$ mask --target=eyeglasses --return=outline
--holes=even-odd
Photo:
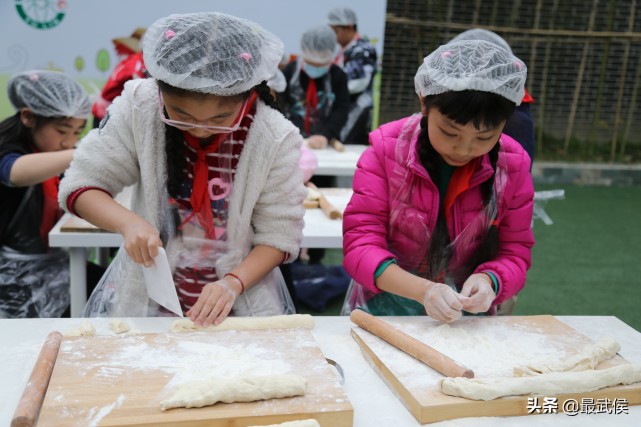
[[[236,123],[230,127],[221,126],[205,125],[184,122],[170,119],[165,116],[164,111],[164,102],[160,89],[158,93],[159,101],[159,116],[161,121],[166,124],[182,130],[201,129],[206,130],[212,133],[230,133],[239,129],[242,120],[245,114],[248,101],[244,101],[237,119]]]

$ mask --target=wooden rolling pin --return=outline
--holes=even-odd
[[[352,322],[389,343],[446,376],[451,377],[459,377],[474,378],[473,371],[424,343],[393,327],[384,321],[361,310],[357,309],[351,312],[350,318]]]
[[[38,417],[42,404],[51,376],[61,343],[62,335],[60,332],[51,332],[47,337],[33,369],[31,375],[16,409],[11,423],[11,427],[30,427],[34,426]]]
[[[344,144],[342,144],[342,142],[335,138],[329,141],[329,145],[333,147],[337,152],[344,152],[345,150]]]

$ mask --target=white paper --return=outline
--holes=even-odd
[[[154,259],[154,264],[150,267],[143,267],[143,272],[149,297],[157,303],[181,317],[184,317],[182,311],[173,279],[166,253],[163,248],[158,248],[158,254]]]

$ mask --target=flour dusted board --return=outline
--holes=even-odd
[[[68,338],[63,341],[40,415],[40,425],[53,426],[184,426],[242,426],[278,423],[300,419],[315,418],[323,426],[352,426],[353,409],[338,382],[334,368],[328,365],[309,330],[305,329],[255,331],[192,332]],[[306,396],[245,403],[219,404],[203,408],[160,410],[160,401],[169,397],[181,383],[205,378],[212,374],[231,377],[245,374],[264,375],[290,373],[304,376],[308,382]]]
[[[466,318],[451,325],[440,324],[426,317],[386,317],[384,320],[402,331],[431,346],[473,370],[476,378],[503,376],[511,376],[514,367],[539,359],[569,356],[576,353],[591,340],[552,316],[536,316],[516,317],[484,317]],[[512,396],[489,401],[475,401],[441,394],[437,382],[444,376],[361,328],[353,328],[352,335],[374,368],[420,423],[425,423],[467,417],[524,415],[528,413],[527,396]],[[581,398],[608,399],[622,398],[627,400],[629,405],[641,404],[641,383],[624,386],[617,386],[579,395],[571,394],[557,396],[559,412],[562,412],[562,403],[567,399],[576,399],[581,403]],[[598,368],[610,367],[627,362],[617,354],[613,359],[602,363]]]

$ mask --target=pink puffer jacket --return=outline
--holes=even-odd
[[[370,146],[359,159],[353,182],[354,194],[345,211],[343,223],[344,243],[344,268],[358,284],[375,293],[382,292],[374,285],[374,273],[383,260],[395,258],[401,267],[409,271],[415,270],[428,249],[430,237],[435,227],[440,203],[438,190],[421,163],[416,149],[421,115],[416,115],[383,125],[370,134]],[[524,285],[531,262],[531,247],[535,244],[531,227],[534,191],[530,171],[530,158],[517,142],[503,133],[500,140],[501,146],[496,167],[495,183],[498,205],[499,250],[495,258],[478,266],[474,272],[490,271],[498,278],[500,291],[492,305],[497,305],[518,293]],[[487,230],[488,219],[481,225],[483,202],[481,184],[491,177],[493,171],[487,154],[479,164],[471,179],[470,187],[457,197],[450,211],[449,232],[452,241],[458,240],[453,259],[466,257],[460,252],[473,251],[480,243],[480,237],[469,229]]]

